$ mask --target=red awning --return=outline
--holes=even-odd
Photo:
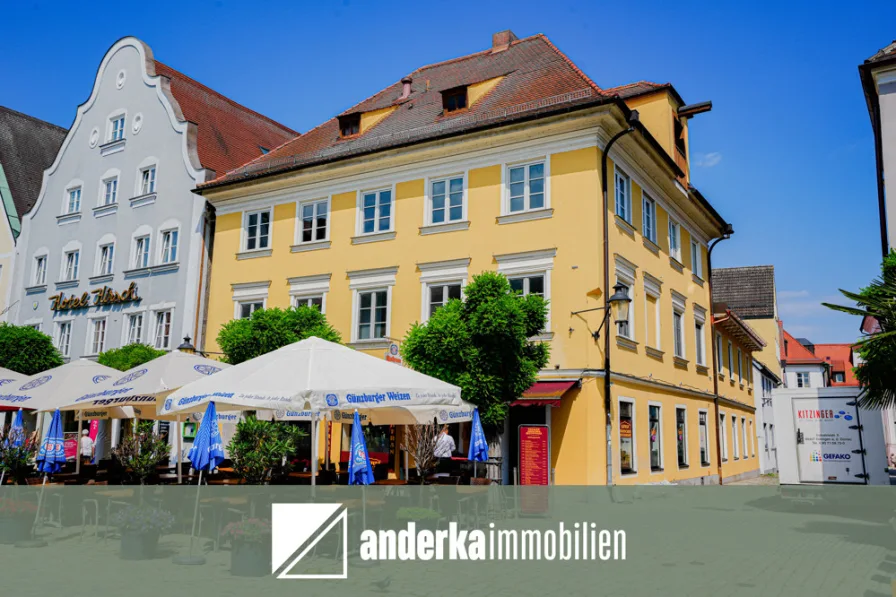
[[[534,383],[531,387],[524,392],[521,398],[511,403],[511,406],[549,406],[556,407],[560,406],[562,396],[568,391],[579,384],[578,380],[571,381],[542,381]]]

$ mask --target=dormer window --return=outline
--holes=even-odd
[[[681,119],[675,117],[674,122],[675,147],[682,156],[686,156],[686,148],[684,134],[684,128]]]
[[[465,109],[467,106],[467,86],[462,86],[447,90],[442,92],[443,107],[445,114]]]
[[[354,136],[360,134],[361,115],[359,113],[340,116],[339,118],[340,136],[344,138]]]

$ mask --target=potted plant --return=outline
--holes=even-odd
[[[14,484],[21,485],[25,484],[25,479],[32,470],[32,463],[38,448],[38,442],[35,435],[26,436],[20,431],[8,428],[0,432],[0,476],[6,481],[11,479]],[[16,440],[21,440],[20,445],[16,445]]]
[[[227,448],[233,463],[234,474],[249,484],[267,484],[287,476],[292,468],[292,459],[289,457],[295,453],[300,442],[307,434],[297,426],[282,422],[259,420],[252,415],[237,424],[236,432]]]
[[[250,518],[239,522],[231,523],[224,528],[222,535],[231,541],[231,576],[258,577],[268,575],[270,571],[270,551],[271,521],[263,519]]]
[[[161,463],[169,459],[169,446],[167,438],[153,432],[153,421],[140,421],[137,427],[137,432],[124,438],[112,452],[114,457],[119,460],[120,464],[129,474],[131,478],[136,480],[140,485],[144,485],[149,477],[156,473],[156,467]]]
[[[4,498],[0,498],[0,544],[12,544],[29,539],[32,526],[38,506],[32,502]]]
[[[120,558],[127,560],[141,560],[154,558],[160,535],[168,531],[173,526],[174,518],[170,512],[155,507],[130,505],[115,512],[110,518],[110,524],[118,528],[121,536],[121,543]]]
[[[428,508],[414,507],[401,507],[396,513],[396,519],[403,523],[414,522],[419,529],[431,530],[435,531],[442,516],[439,512]]]

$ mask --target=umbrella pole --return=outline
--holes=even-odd
[[[317,441],[318,435],[316,431],[317,421],[317,417],[316,413],[312,412],[311,433],[311,463],[312,467],[311,469],[312,475],[311,480],[312,492],[312,496],[314,496],[316,484],[316,478],[318,469],[317,456]]]
[[[42,483],[41,488],[39,495],[38,505],[34,521],[32,526],[30,535],[31,539],[34,539],[36,535],[36,530],[38,523],[41,510],[44,493],[44,489],[47,482],[47,474],[45,473]]]
[[[175,461],[177,469],[177,483],[179,486],[182,482],[182,468],[181,464],[182,448],[182,434],[183,432],[178,414],[175,418],[176,426],[175,425],[176,433],[176,447],[177,453]]]
[[[199,474],[199,478],[197,486],[197,492],[195,500],[194,509],[194,515],[191,533],[190,547],[190,551],[189,555],[192,556],[193,552],[194,544],[194,540],[199,507],[199,501],[200,497],[202,474],[203,472],[200,468]]]
[[[76,474],[80,475],[81,455],[81,442],[82,414],[79,409],[77,419],[78,421],[76,437],[77,444],[76,445],[76,464],[75,469]]]

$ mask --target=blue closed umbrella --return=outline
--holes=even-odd
[[[46,436],[42,443],[36,460],[38,465],[38,471],[47,474],[57,473],[61,470],[66,461],[65,455],[63,427],[59,409],[55,410]]]
[[[355,410],[353,422],[350,453],[349,470],[349,476],[348,481],[349,485],[368,485],[374,483],[374,477],[358,412]]]
[[[23,421],[23,412],[20,408],[16,413],[10,429],[9,438],[11,441],[12,445],[17,447],[23,445],[25,440],[25,435]]]
[[[209,472],[215,469],[225,458],[216,409],[214,402],[209,402],[188,457],[194,470]]]
[[[489,457],[488,450],[488,445],[481,422],[477,407],[473,411],[471,440],[468,455],[468,459],[474,463],[474,477],[475,475],[475,467],[477,462],[487,462]]]

